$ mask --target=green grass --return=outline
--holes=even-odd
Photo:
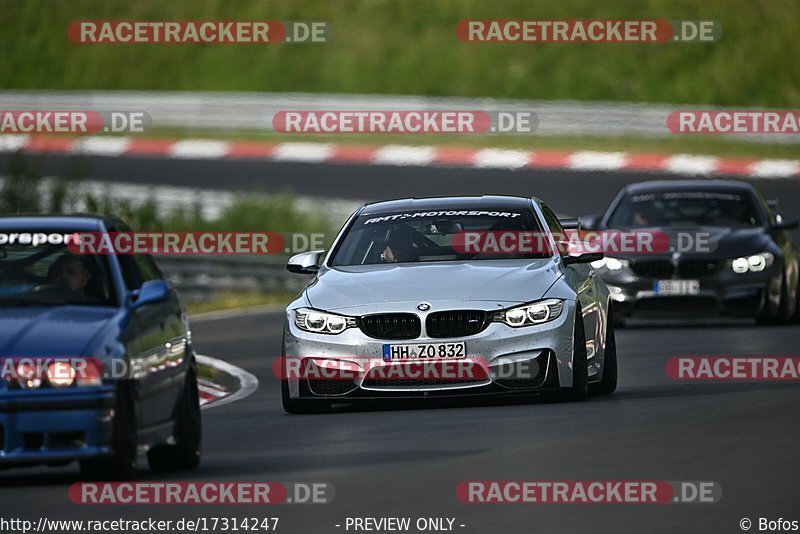
[[[251,0],[178,0],[171,2],[116,0],[74,0],[66,3],[47,0],[8,1],[0,5],[0,53],[4,59],[0,88],[91,89],[291,91],[402,94],[513,98],[562,99],[711,104],[715,105],[790,108],[800,107],[800,70],[795,66],[800,53],[796,22],[800,19],[800,2],[793,0],[624,0],[600,3],[593,0],[534,2],[519,0],[488,2],[481,0],[306,0],[302,2]],[[324,44],[124,45],[77,45],[67,39],[67,24],[80,19],[111,20],[261,19],[329,21],[334,27],[334,41]],[[716,43],[604,44],[578,43],[466,43],[456,40],[455,27],[458,20],[483,18],[518,19],[700,19],[720,21],[723,29],[722,38]]]
[[[674,136],[662,139],[649,139],[638,137],[586,137],[485,135],[401,135],[361,134],[357,135],[335,134],[283,134],[271,132],[186,130],[180,129],[156,129],[144,135],[151,137],[183,139],[187,138],[256,141],[275,143],[288,142],[309,142],[377,146],[392,144],[477,148],[494,148],[547,151],[574,151],[578,150],[621,151],[635,153],[684,154],[706,155],[735,158],[761,158],[800,159],[800,146],[796,145],[746,142],[720,136]]]
[[[82,191],[81,183],[86,171],[79,166],[66,169],[49,191],[43,187],[42,174],[38,161],[25,158],[21,153],[13,153],[8,159],[9,173],[0,186],[0,214],[31,213],[73,213],[79,208],[85,213],[117,216],[127,223],[136,231],[204,232],[209,231],[244,232],[292,232],[331,235],[332,229],[325,214],[315,210],[300,209],[294,197],[289,193],[272,194],[256,191],[236,196],[230,205],[224,207],[217,218],[206,217],[198,203],[188,206],[174,206],[168,210],[160,210],[155,200],[135,201],[96,196]]]

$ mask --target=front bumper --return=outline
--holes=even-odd
[[[301,330],[294,324],[293,311],[287,311],[284,333],[283,356],[295,362],[295,368],[312,369],[325,366],[329,362],[358,366],[360,372],[342,379],[315,379],[306,374],[282,376],[287,382],[290,399],[313,398],[345,402],[361,399],[448,397],[472,395],[510,395],[572,386],[572,357],[574,301],[565,301],[561,315],[551,322],[518,328],[495,322],[478,334],[456,338],[429,338],[423,332],[421,337],[410,340],[381,340],[368,337],[358,328],[350,328],[337,335],[314,334]],[[472,371],[446,380],[429,379],[430,373],[418,380],[409,378],[410,373],[403,372],[401,379],[392,379],[391,368],[427,365],[429,370],[436,368],[437,363],[429,360],[408,362],[386,362],[383,358],[383,344],[400,344],[462,342],[466,344],[466,360],[449,361],[452,370],[460,362],[465,370],[474,362],[481,362]],[[386,313],[411,311],[401,302]],[[424,324],[426,314],[417,312]],[[522,379],[516,369],[524,369]],[[311,373],[314,378],[320,373]]]
[[[659,295],[654,290],[659,278],[637,276],[633,273],[611,274],[607,272],[598,272],[608,286],[614,305],[614,311],[617,317],[637,315],[643,317],[705,316],[714,315],[740,317],[755,317],[769,309],[776,309],[780,294],[780,269],[774,265],[762,272],[738,274],[724,267],[719,271],[708,276],[693,278],[699,282],[700,292],[690,295]],[[673,277],[669,280],[680,280],[680,277]]]
[[[0,387],[0,422],[0,467],[49,463],[56,464],[111,453],[110,447],[114,400],[114,389],[107,387],[87,388],[83,390],[37,390],[27,391],[11,390]]]

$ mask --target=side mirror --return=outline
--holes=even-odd
[[[300,274],[316,274],[319,270],[319,263],[320,257],[324,254],[325,250],[316,250],[298,254],[293,256],[288,260],[287,269],[290,272]]]
[[[787,215],[777,214],[775,222],[772,226],[773,229],[791,230],[800,227],[800,220],[795,216],[791,215]]]
[[[604,254],[601,252],[592,252],[590,253],[586,253],[575,255],[570,255],[562,257],[562,259],[565,265],[586,263],[590,263],[604,259]]]
[[[564,218],[559,220],[559,222],[564,230],[578,230],[581,228],[580,219],[578,218]]]
[[[771,198],[766,200],[767,204],[771,211],[776,212],[779,208],[779,200],[776,198]]]
[[[588,215],[584,215],[578,218],[578,222],[581,228],[587,230],[595,230],[599,229],[600,223],[602,219],[602,214],[590,214]]]
[[[135,294],[135,300],[132,301],[131,308],[138,308],[149,304],[153,304],[166,301],[170,295],[171,289],[168,283],[162,280],[152,280],[143,283],[139,290]]]

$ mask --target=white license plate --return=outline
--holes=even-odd
[[[654,285],[654,290],[657,295],[697,295],[700,291],[700,284],[698,280],[659,280]]]
[[[461,359],[466,358],[466,342],[444,342],[442,343],[391,344],[383,344],[383,360],[388,361],[423,360],[440,360]]]

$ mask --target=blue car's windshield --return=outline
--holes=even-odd
[[[68,235],[63,232],[10,232],[0,229],[0,306],[49,305],[83,304],[90,305],[113,305],[116,301],[107,258],[103,256],[72,254],[65,243],[38,242],[44,236]]]
[[[331,266],[347,266],[389,263],[413,263],[439,261],[486,260],[518,258],[539,258],[551,256],[547,234],[542,231],[532,211],[483,208],[479,210],[436,210],[403,212],[361,216],[356,219],[348,231],[331,261]],[[528,238],[523,247],[518,245],[523,242],[522,235]]]

